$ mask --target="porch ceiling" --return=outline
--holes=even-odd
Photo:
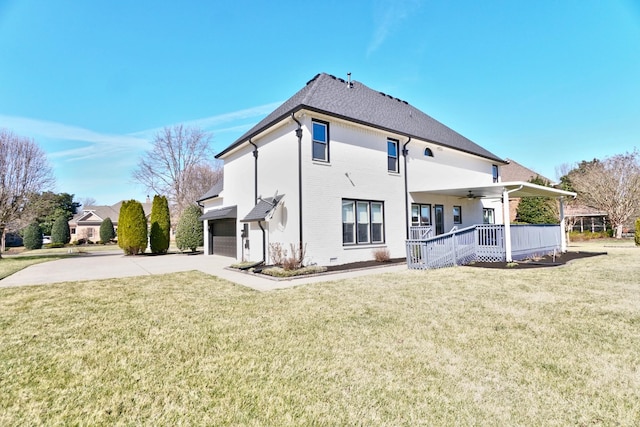
[[[424,193],[445,195],[450,196],[455,196],[463,198],[501,198],[505,190],[509,192],[509,198],[538,197],[569,197],[574,198],[576,193],[519,181],[503,182],[488,184],[481,186],[473,186],[457,188],[446,188],[430,190],[425,190]]]

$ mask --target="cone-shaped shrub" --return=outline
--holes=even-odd
[[[120,209],[118,224],[118,243],[127,255],[135,255],[140,253],[144,253],[147,245],[147,224],[146,219],[142,205],[137,200],[124,201]]]
[[[189,248],[193,253],[198,247],[203,245],[203,222],[198,219],[201,215],[201,211],[199,207],[194,205],[189,205],[184,211],[178,222],[176,229],[176,246],[182,251]]]
[[[114,226],[110,217],[106,217],[103,221],[100,227],[100,239],[103,244],[110,242],[111,240],[115,238],[115,231]]]
[[[42,246],[42,231],[38,223],[32,223],[24,230],[23,235],[23,243],[26,249],[32,250],[36,249],[40,249]]]
[[[635,233],[634,237],[635,243],[636,246],[640,246],[640,218],[637,218],[635,224]]]
[[[53,224],[51,232],[51,239],[52,243],[57,244],[65,244],[69,243],[71,238],[70,231],[67,218],[66,216],[59,216]]]
[[[166,254],[170,243],[170,215],[167,198],[164,196],[155,195],[153,200],[151,216],[150,217],[150,247],[153,254]]]

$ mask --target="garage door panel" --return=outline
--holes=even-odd
[[[234,219],[215,220],[211,225],[212,243],[212,254],[233,257],[235,258],[237,254],[237,237],[236,220]]]

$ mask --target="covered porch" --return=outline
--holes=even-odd
[[[509,262],[537,255],[566,252],[566,242],[563,197],[575,197],[575,193],[524,182],[504,182],[481,186],[431,190],[425,193],[437,195],[452,196],[460,198],[485,198],[501,200],[503,224],[478,224],[459,229],[455,227],[447,233],[436,235],[432,226],[409,227],[406,245],[407,264],[410,269],[427,269],[466,264],[476,261],[493,262]],[[560,223],[556,225],[512,225],[510,221],[509,199],[525,197],[549,197],[559,199]]]

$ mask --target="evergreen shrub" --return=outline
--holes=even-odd
[[[52,227],[51,234],[51,242],[54,244],[61,244],[63,245],[69,243],[71,238],[70,231],[67,218],[66,216],[59,216],[54,222]]]
[[[41,248],[43,243],[42,242],[42,231],[38,223],[33,223],[26,227],[23,233],[23,243],[26,249],[32,250]]]
[[[150,217],[150,247],[153,254],[166,254],[170,244],[170,215],[167,198],[164,196],[155,195],[153,200],[151,216]]]
[[[635,222],[635,231],[634,238],[635,244],[636,246],[640,246],[640,218],[637,218]]]
[[[124,201],[120,209],[118,223],[118,245],[122,248],[126,255],[134,255],[142,253],[146,250],[148,236],[146,219],[142,205],[137,200]]]
[[[99,233],[100,235],[100,239],[103,244],[107,244],[108,243],[115,238],[115,231],[113,223],[110,217],[106,217],[103,221],[100,227]]]
[[[176,229],[176,246],[182,251],[189,249],[193,252],[195,252],[198,246],[202,246],[204,243],[204,239],[203,222],[198,219],[201,215],[201,211],[199,207],[194,205],[189,205],[184,211],[178,222]]]

